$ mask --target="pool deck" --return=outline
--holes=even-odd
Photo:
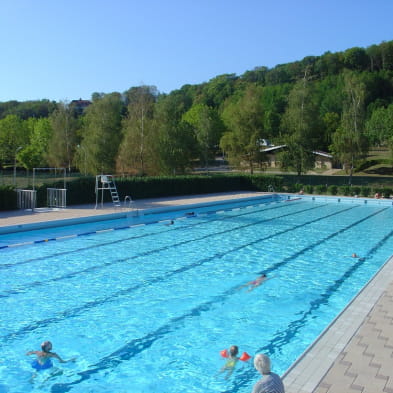
[[[385,264],[354,299],[296,362],[289,369],[283,376],[286,393],[376,393],[380,392],[393,393],[393,258],[390,258]],[[120,212],[119,208],[114,208],[112,204],[106,204],[96,210],[94,205],[81,205],[58,210],[40,209],[33,212],[25,211],[0,212],[0,227],[10,226],[104,215]],[[232,193],[138,200],[133,202],[133,207],[139,210],[191,205],[206,202],[221,201],[240,198],[253,197],[267,193],[234,192]]]

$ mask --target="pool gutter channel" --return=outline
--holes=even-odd
[[[317,338],[289,368],[282,376],[285,385],[286,393],[313,393],[324,377],[334,364],[340,354],[355,335],[372,309],[383,294],[390,282],[393,275],[393,256],[391,256],[359,292],[327,327],[323,331]]]

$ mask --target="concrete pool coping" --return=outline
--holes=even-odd
[[[306,351],[285,373],[283,377],[287,393],[303,393],[380,392],[393,393],[393,372],[391,367],[393,356],[393,258],[390,258],[353,300]],[[114,214],[125,214],[111,204],[105,204],[96,210],[94,205],[84,205],[55,210],[39,209],[33,212],[25,211],[0,212],[0,228],[20,226],[27,230],[26,225],[62,221],[85,217],[96,220],[101,216],[113,217]],[[133,202],[133,208],[143,210],[163,208],[189,207],[199,203],[205,203],[261,197],[270,194],[257,192],[240,192],[138,200]]]
[[[283,378],[287,393],[331,393],[347,392],[393,392],[393,375],[391,366],[393,351],[393,285],[392,281],[393,273],[393,257],[391,257],[348,305],[284,374]],[[383,308],[382,315],[378,315],[378,309]],[[382,360],[374,359],[377,353]],[[381,367],[386,371],[379,372]]]
[[[216,194],[206,196],[201,203],[201,198],[195,197],[185,197],[177,199],[172,198],[164,199],[163,198],[134,201],[131,208],[125,207],[115,207],[110,203],[106,204],[101,208],[97,209],[92,205],[73,206],[69,208],[59,209],[38,208],[33,211],[9,212],[3,215],[0,211],[0,234],[7,234],[61,226],[65,226],[102,221],[107,221],[117,219],[133,219],[135,224],[158,220],[160,216],[172,217],[181,210],[195,210],[195,212],[202,211],[207,208],[224,203],[239,202],[247,202],[253,200],[271,199],[273,195],[265,193],[257,193],[251,194],[247,193],[235,194],[230,193],[225,196]]]

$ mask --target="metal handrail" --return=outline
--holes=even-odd
[[[124,202],[124,206],[130,208],[131,208],[131,206],[133,202],[132,198],[131,197],[127,195],[126,197],[125,195]],[[126,206],[127,202],[128,200],[128,206]]]
[[[134,202],[131,197],[127,195],[124,199],[124,207],[129,209],[134,212],[136,212],[131,215],[135,216],[139,216],[139,210],[134,206]],[[127,203],[128,201],[128,205],[127,207]]]

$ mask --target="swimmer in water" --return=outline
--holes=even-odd
[[[238,346],[234,345],[232,345],[229,350],[228,357],[228,358],[225,364],[221,369],[220,372],[224,372],[227,371],[227,375],[226,373],[225,379],[228,379],[232,374],[239,359],[238,355],[237,357],[239,351]]]
[[[62,363],[66,363],[68,361],[63,360],[60,356],[53,352],[51,352],[52,348],[52,344],[50,341],[46,341],[41,344],[41,351],[30,351],[25,354],[29,356],[32,355],[36,355],[37,357],[32,363],[32,367],[38,371],[48,369],[54,366],[53,365],[51,358],[54,358],[58,360]],[[74,359],[68,360],[73,361]]]
[[[350,256],[353,258],[359,259],[359,261],[364,261],[365,259],[365,257],[361,257],[359,256],[355,253],[354,253]]]
[[[240,288],[245,287],[249,287],[248,292],[252,291],[253,290],[257,287],[261,285],[263,283],[268,280],[266,274],[263,274],[257,278],[256,279],[246,283],[246,284],[240,286]]]

